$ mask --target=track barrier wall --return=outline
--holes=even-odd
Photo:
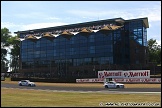
[[[116,79],[112,79],[116,82],[125,83],[161,83],[161,78],[131,78],[133,79],[127,78],[122,79],[124,78],[121,79],[120,77],[120,79],[118,78]],[[100,82],[104,82],[105,80],[105,78],[93,78],[89,79],[76,79],[76,83],[87,83]]]

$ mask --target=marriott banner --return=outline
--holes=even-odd
[[[130,70],[126,71],[118,70],[116,71],[98,71],[98,78],[150,78],[150,70]]]

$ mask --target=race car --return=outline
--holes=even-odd
[[[105,82],[103,86],[106,88],[124,88],[124,84],[118,83],[114,81],[107,81],[109,82]]]
[[[31,86],[32,87],[37,85],[33,82],[28,81],[30,80],[22,80],[18,82],[19,86]]]

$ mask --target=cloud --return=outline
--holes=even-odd
[[[120,9],[119,11],[119,9],[108,11],[106,10],[108,9],[101,11],[103,10],[69,10],[68,13],[84,18],[87,18],[92,17],[96,18],[98,17],[107,19],[108,18],[114,18],[121,17],[125,19],[125,20],[129,19],[133,19],[138,18],[148,17],[149,22],[156,21],[161,21],[161,7],[158,5],[159,6],[155,5],[157,6],[152,6],[148,8],[145,8],[131,9],[124,10]]]
[[[50,20],[57,20],[61,18],[56,17],[49,17],[45,19]]]
[[[23,14],[25,13],[17,14],[13,15],[18,18],[25,19],[29,19],[27,20],[31,19],[35,19],[38,20],[36,19],[40,20],[41,17],[41,20],[59,20],[60,18],[46,14],[47,13],[36,12],[30,12],[32,13],[27,13]]]
[[[138,9],[136,10],[139,11],[139,16],[137,17],[142,17],[147,16],[149,21],[151,22],[156,21],[161,21],[161,7],[157,6],[159,7],[148,8]]]
[[[161,45],[161,40],[156,40],[156,42],[159,44],[157,45]]]
[[[15,32],[15,30],[20,29],[22,25],[20,23],[20,25],[9,22],[1,22],[1,28],[5,28],[4,27],[8,28],[11,33],[12,36],[16,35],[12,32]]]
[[[21,25],[17,25],[13,23],[9,22],[1,22],[1,28],[5,28],[3,27],[10,28],[15,27],[19,27]]]
[[[2,22],[1,24],[1,28],[2,28],[6,27],[7,28],[11,31],[11,35],[16,35],[12,32],[22,31],[34,29],[37,29],[44,28],[57,26],[66,25],[69,23],[58,22],[54,22],[50,23],[51,22],[47,23],[41,23],[27,24],[16,24],[8,22]]]
[[[38,23],[25,25],[22,26],[22,30],[26,30],[37,29],[51,27],[65,25],[67,25],[67,23],[59,22],[54,22],[52,23]]]
[[[106,13],[110,13],[111,12],[104,11],[100,12],[98,11],[94,11],[80,10],[69,10],[68,13],[76,15],[83,18],[92,17],[104,16],[108,14]]]
[[[19,18],[23,18],[27,19],[25,18],[30,19],[28,18],[32,19],[31,18],[33,19],[44,18],[47,16],[43,13],[39,12],[30,12],[28,13],[22,13],[14,14],[15,17]]]
[[[161,45],[161,35],[159,34],[155,35],[149,35],[147,36],[147,40],[152,39],[150,38],[156,39],[156,43],[157,41],[158,45]]]

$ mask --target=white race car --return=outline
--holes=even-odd
[[[19,86],[31,86],[32,87],[37,85],[33,82],[28,81],[30,80],[22,80],[18,82]]]
[[[103,86],[106,88],[124,88],[124,84],[118,83],[114,81],[107,81],[109,82],[105,82]]]

